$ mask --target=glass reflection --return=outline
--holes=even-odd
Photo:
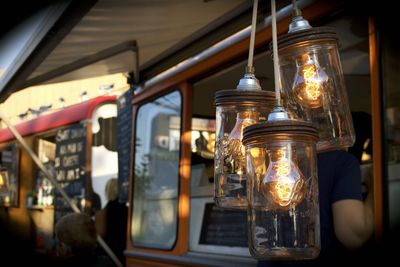
[[[158,248],[163,249],[171,249],[176,240],[177,218],[177,207],[179,172],[179,162],[181,123],[181,94],[176,91],[143,105],[138,110],[135,127],[136,131],[134,167],[133,196],[133,215],[131,229],[132,236],[131,236],[134,246]]]

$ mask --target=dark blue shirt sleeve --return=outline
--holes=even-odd
[[[361,172],[359,164],[356,158],[351,154],[345,151],[340,152],[335,161],[336,167],[334,171],[334,181],[332,191],[332,203],[338,201],[347,199],[351,199],[362,200],[362,195],[361,188],[362,190],[361,179]]]

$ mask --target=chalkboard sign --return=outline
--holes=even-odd
[[[55,166],[56,178],[67,194],[78,206],[82,210],[86,194],[85,190],[86,178],[86,172],[85,168],[86,160],[86,126],[82,124],[77,124],[67,128],[58,130],[56,137],[56,149]],[[56,190],[54,203],[55,211],[55,223],[64,215],[72,211],[67,202],[63,198],[60,193]]]
[[[242,247],[248,247],[247,217],[247,213],[244,211],[228,210],[219,208],[213,203],[206,203],[204,213],[200,237],[199,244],[212,245]]]
[[[17,206],[19,197],[19,149],[17,144],[12,144],[0,150],[0,205],[5,206]]]
[[[118,112],[117,121],[117,138],[118,160],[118,170],[119,192],[119,201],[123,203],[128,202],[129,192],[129,178],[130,170],[131,148],[132,126],[132,110],[131,99],[132,95],[131,90],[129,90],[117,99],[117,105]]]

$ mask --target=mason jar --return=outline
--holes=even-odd
[[[274,101],[274,92],[259,90],[254,91],[238,90],[222,90],[216,92],[215,98],[216,110],[216,136],[214,164],[215,164],[214,176],[215,202],[219,207],[226,208],[247,210],[247,177],[245,148],[242,143],[243,129],[250,125],[266,119],[273,107]]]
[[[307,122],[293,120],[264,121],[247,127],[244,131],[243,142],[246,148],[248,175],[248,235],[249,249],[252,256],[258,259],[267,260],[275,259],[284,260],[291,260],[312,259],[319,255],[320,245],[319,207],[316,153],[316,142],[318,138],[316,128]]]
[[[286,108],[295,114],[299,118],[312,122],[316,125],[319,135],[319,140],[317,144],[318,151],[324,151],[350,147],[354,144],[355,137],[343,74],[338,51],[338,38],[334,28],[328,27],[317,27],[285,34],[278,39],[279,53],[279,62],[283,95],[285,96],[286,104]]]

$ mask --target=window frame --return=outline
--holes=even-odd
[[[132,102],[132,139],[131,148],[132,154],[130,166],[134,166],[135,157],[134,157],[136,134],[136,127],[138,111],[141,106],[151,102],[161,97],[169,94],[175,91],[179,92],[181,96],[181,117],[180,140],[179,163],[177,215],[177,224],[176,239],[174,244],[171,249],[165,249],[137,246],[133,243],[131,229],[133,212],[132,207],[129,208],[128,223],[127,250],[142,252],[146,252],[170,255],[180,255],[188,250],[187,238],[189,229],[189,189],[190,167],[190,163],[187,162],[187,158],[190,157],[191,148],[190,145],[191,135],[190,131],[191,127],[191,86],[187,83],[182,83],[165,90],[155,91],[151,92],[147,91],[138,98],[133,97]],[[129,196],[129,201],[130,205],[134,205],[133,200],[133,193],[134,175],[131,167],[130,174],[130,184],[131,188]]]

